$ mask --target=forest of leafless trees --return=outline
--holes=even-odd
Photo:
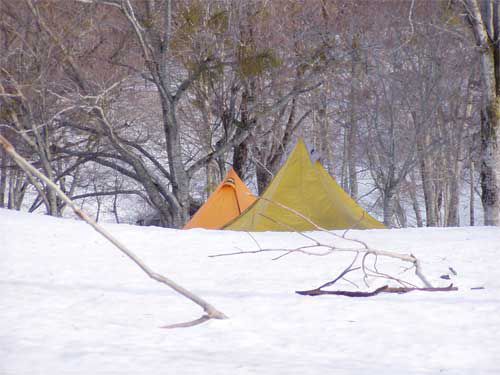
[[[18,151],[80,205],[92,207],[97,219],[104,215],[119,222],[150,223],[170,227],[181,227],[232,166],[257,194],[263,191],[300,135],[315,149],[325,166],[348,193],[366,209],[392,227],[419,226],[500,225],[500,150],[497,137],[500,119],[500,53],[497,42],[500,31],[499,1],[489,0],[149,0],[0,0],[0,132]],[[0,207],[62,216],[66,206],[43,182],[22,172],[0,149]]]

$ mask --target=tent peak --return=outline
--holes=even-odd
[[[299,138],[293,150],[286,161],[262,195],[262,199],[258,200],[238,217],[227,224],[224,228],[231,230],[258,231],[288,231],[292,230],[301,231],[318,229],[316,227],[292,211],[295,210],[315,223],[320,227],[328,229],[357,229],[384,228],[384,225],[372,217],[355,202],[337,183],[328,173],[317,159],[313,160],[303,139]],[[288,207],[293,210],[288,210],[282,207]]]
[[[249,189],[239,177],[232,167],[222,181],[207,200],[186,224],[183,229],[197,228],[214,229],[220,229],[227,223],[236,217],[256,200]]]

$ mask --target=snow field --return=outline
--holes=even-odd
[[[479,227],[352,231],[347,235],[365,241],[374,248],[414,254],[421,259],[424,273],[438,287],[452,282],[460,288],[458,292],[434,293],[414,292],[404,295],[380,295],[369,298],[350,298],[338,296],[309,297],[297,295],[294,291],[316,287],[332,279],[347,266],[352,256],[337,254],[320,257],[292,254],[273,262],[278,253],[249,254],[212,258],[207,255],[258,249],[247,233],[199,230],[186,231],[125,225],[104,225],[152,268],[201,296],[231,318],[224,321],[212,321],[187,329],[163,330],[160,326],[194,319],[202,315],[200,308],[147,276],[84,223],[72,220],[0,210],[0,374],[206,374],[498,374],[500,359],[500,272],[499,268],[500,232],[497,228]],[[253,235],[262,248],[292,248],[307,242],[303,237],[292,233],[258,233]],[[379,268],[395,273],[403,272],[403,263],[378,259]],[[334,238],[324,233],[312,233],[317,238],[330,242]],[[349,283],[339,283],[338,288],[353,289]],[[372,283],[372,288],[385,284],[381,279]],[[440,279],[442,274],[449,274],[451,281]],[[450,274],[449,266],[456,270],[457,275]],[[485,290],[470,290],[483,285]],[[361,279],[352,279],[361,286]]]

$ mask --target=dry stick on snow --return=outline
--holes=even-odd
[[[204,322],[211,319],[226,319],[228,317],[204,300],[178,284],[164,276],[155,272],[151,269],[139,258],[108,232],[98,224],[83,211],[52,181],[42,173],[32,166],[28,161],[18,154],[10,142],[0,134],[0,144],[15,162],[21,168],[27,173],[37,177],[44,182],[70,207],[72,208],[76,215],[86,222],[109,241],[138,266],[151,278],[170,287],[177,292],[201,307],[206,312],[203,316],[195,320],[188,322],[164,326],[163,328],[167,328],[190,327]]]
[[[296,291],[297,294],[310,296],[325,295],[338,295],[352,297],[369,297],[374,296],[381,293],[394,293],[399,294],[408,293],[414,291],[441,292],[453,291],[457,291],[459,289],[452,284],[448,285],[450,286],[444,287],[418,288],[416,287],[390,287],[386,285],[379,288],[371,292],[351,291],[335,291],[323,290],[319,288],[310,290],[302,291]]]

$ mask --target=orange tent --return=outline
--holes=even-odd
[[[230,221],[237,217],[248,207],[253,203],[256,199],[244,183],[232,168],[222,182],[210,196],[207,200],[185,225],[183,229],[197,228],[214,229],[220,229]]]

